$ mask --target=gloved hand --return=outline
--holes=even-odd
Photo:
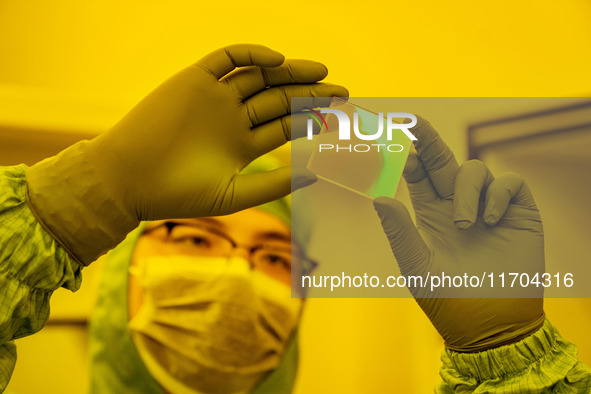
[[[461,272],[476,264],[497,275],[505,267],[511,267],[511,273],[544,269],[543,230],[540,216],[530,190],[521,177],[514,173],[505,173],[495,178],[481,161],[471,160],[459,167],[454,155],[427,121],[419,118],[419,123],[411,130],[418,140],[416,146],[417,154],[410,156],[404,171],[416,217],[416,228],[404,204],[385,197],[375,198],[374,203],[402,275],[419,275]],[[476,352],[519,341],[534,332],[544,324],[543,298],[425,298],[429,289],[416,289],[412,290],[416,300],[443,338],[447,347],[459,352]]]
[[[284,55],[262,46],[242,44],[219,49],[173,76],[152,92],[111,129],[90,141],[83,141],[33,166],[26,172],[29,206],[39,221],[80,263],[89,264],[104,251],[114,247],[142,220],[224,215],[289,195],[291,187],[291,169],[287,167],[268,172],[243,175],[238,173],[255,158],[283,144],[291,138],[290,96],[317,97],[319,107],[329,105],[332,96],[348,96],[347,90],[341,86],[315,83],[327,75],[327,68],[319,63],[301,60],[284,61]],[[294,187],[303,186],[316,180],[311,173],[294,173]]]

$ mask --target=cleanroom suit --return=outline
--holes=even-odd
[[[81,285],[81,266],[72,260],[48,233],[37,222],[26,204],[25,166],[3,167],[0,176],[0,221],[2,225],[2,261],[11,261],[2,265],[0,279],[2,294],[0,321],[2,346],[0,352],[0,386],[6,387],[16,360],[15,339],[32,334],[41,328],[49,315],[49,299],[53,291],[61,287],[74,291]],[[468,391],[531,392],[588,392],[591,376],[587,367],[578,361],[576,346],[563,339],[547,320],[537,332],[517,343],[477,353],[461,353],[447,349],[443,351],[442,382],[439,392],[454,392],[454,388],[466,387]],[[129,263],[134,244],[141,233],[141,228],[128,235],[127,239],[108,256],[101,291],[101,300],[95,313],[91,330],[91,352],[93,356],[93,387],[95,392],[123,392],[118,389],[134,387],[138,393],[162,392],[145,367],[132,341],[127,325],[126,295]],[[290,392],[295,378],[297,366],[297,341],[294,337],[279,366],[255,391],[262,393]]]

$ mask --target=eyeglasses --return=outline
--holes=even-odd
[[[291,284],[291,274],[292,270],[299,275],[307,275],[316,268],[317,263],[306,256],[291,242],[283,240],[270,240],[258,245],[247,245],[239,244],[221,230],[204,224],[167,221],[145,231],[144,235],[164,226],[167,230],[166,242],[174,245],[177,250],[184,254],[206,257],[230,257],[238,249],[247,250],[251,267],[287,284]]]

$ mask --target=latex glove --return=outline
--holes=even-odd
[[[50,158],[35,165],[26,172],[30,208],[43,226],[76,258],[85,265],[92,262],[103,252],[115,246],[142,220],[197,217],[227,214],[283,197],[291,192],[291,169],[287,167],[268,172],[243,175],[238,173],[255,158],[283,144],[290,139],[290,97],[318,97],[318,106],[330,105],[331,96],[348,96],[347,90],[340,86],[316,83],[327,75],[327,68],[319,63],[301,60],[284,61],[284,55],[263,46],[242,44],[217,50],[171,77],[145,98],[111,129],[90,141],[83,141]],[[294,174],[294,187],[303,186],[314,181],[313,174]]]
[[[534,269],[544,272],[543,232],[541,219],[530,190],[521,177],[514,173],[505,173],[495,178],[481,161],[471,160],[459,167],[454,155],[427,121],[420,119],[412,131],[417,138],[416,149],[418,154],[410,156],[404,171],[416,217],[416,228],[404,205],[398,201],[383,197],[375,198],[374,203],[402,275],[423,275],[427,273],[460,272],[476,264],[498,274],[505,267],[511,267],[511,273]],[[544,319],[543,298],[423,298],[430,289],[414,289],[414,297],[443,338],[447,347],[455,351],[476,352],[519,341],[542,326]]]

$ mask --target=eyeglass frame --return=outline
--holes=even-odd
[[[161,227],[166,227],[167,231],[167,241],[171,234],[173,228],[177,226],[185,226],[197,228],[203,230],[208,231],[228,241],[232,247],[229,254],[224,257],[229,257],[234,250],[239,249],[246,249],[249,253],[249,261],[253,269],[252,255],[258,250],[265,249],[265,244],[256,245],[240,244],[235,241],[226,233],[210,226],[194,223],[187,223],[177,222],[170,220],[164,222],[149,228],[144,231],[145,235]],[[296,250],[298,254],[299,261],[307,264],[310,267],[306,267],[300,263],[301,269],[301,275],[307,275],[314,271],[319,265],[316,261],[310,258],[304,253],[301,251],[300,247],[296,244]],[[294,248],[290,248],[290,252],[293,257]],[[290,262],[290,271],[293,269]],[[292,239],[290,245],[294,243]]]

